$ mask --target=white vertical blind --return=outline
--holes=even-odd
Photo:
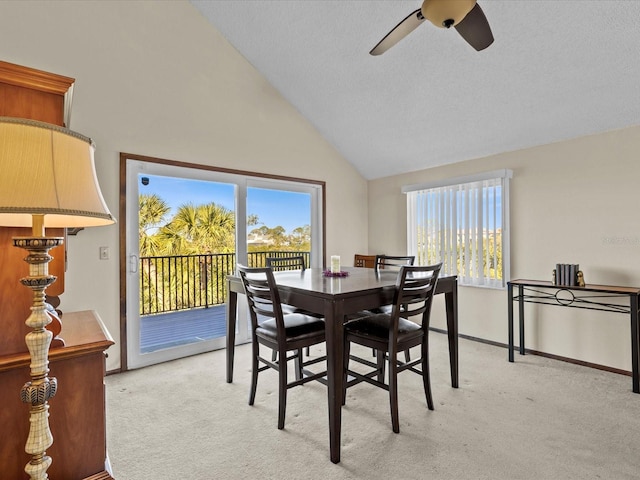
[[[407,194],[408,253],[416,256],[417,264],[431,264],[443,261],[443,272],[458,275],[460,284],[504,288],[509,277],[508,218],[508,183],[512,171],[502,170],[491,174],[500,174],[490,178],[479,176],[463,183],[443,182],[443,186],[430,186],[424,189],[409,187],[403,189]]]

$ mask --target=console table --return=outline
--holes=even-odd
[[[631,337],[632,375],[633,393],[640,393],[640,366],[638,318],[639,312],[640,288],[633,287],[615,286],[588,284],[583,287],[573,286],[556,285],[548,281],[526,280],[513,280],[508,283],[508,356],[509,362],[514,362],[514,326],[513,303],[517,300],[519,308],[519,331],[520,335],[519,350],[520,355],[525,355],[524,310],[524,303],[535,303],[618,313],[630,315]],[[619,299],[626,297],[630,300],[628,306],[624,304],[609,302],[609,299]],[[513,288],[517,286],[517,296],[513,292]]]

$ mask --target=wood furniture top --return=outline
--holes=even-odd
[[[93,311],[83,311],[66,313],[62,320],[62,330],[65,341],[65,346],[51,348],[49,355],[49,361],[67,359],[99,351],[103,351],[115,343],[109,333],[100,320],[96,321],[98,315]],[[30,356],[28,352],[22,352],[0,356],[0,372],[23,366],[28,366],[30,362]],[[56,376],[53,370],[51,375]]]
[[[47,122],[61,126],[69,127],[71,101],[75,79],[68,77],[2,61],[0,61],[0,83],[4,85],[0,92],[1,116],[18,117]]]
[[[335,277],[325,276],[323,269],[311,268],[304,271],[288,271],[274,272],[282,303],[290,303],[292,296],[299,302],[298,295],[303,294],[305,304],[316,303],[314,299],[335,301],[355,297],[361,298],[358,302],[351,301],[343,307],[345,314],[354,313],[364,309],[373,308],[390,303],[393,297],[398,271],[380,271],[344,266],[343,270],[349,272],[347,277]],[[457,275],[440,275],[435,294],[450,292],[457,281]],[[227,279],[232,292],[244,293],[240,278],[236,275],[228,275]],[[310,311],[319,308],[317,304],[306,307],[295,305]],[[325,313],[321,310],[315,313]]]

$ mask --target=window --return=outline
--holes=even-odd
[[[407,224],[408,254],[416,256],[416,264],[424,265],[443,262],[443,273],[456,274],[461,285],[504,288],[509,277],[509,211],[508,207],[510,170],[500,170],[482,174],[426,184],[404,186],[402,191],[407,194]]]

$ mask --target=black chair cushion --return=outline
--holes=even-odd
[[[370,310],[370,312],[378,314],[381,313],[389,315],[391,315],[393,307],[392,305],[385,305],[380,307]],[[403,309],[401,307],[401,313]]]
[[[388,340],[391,322],[391,316],[387,314],[381,313],[367,316],[346,323],[344,328],[349,333],[365,336],[378,338],[382,340]],[[422,327],[409,319],[399,318],[398,339],[400,340],[415,336],[422,336]]]
[[[320,319],[312,316],[296,313],[291,313],[283,315],[287,340],[294,339],[301,339],[305,337],[315,336],[320,332],[324,333],[325,328],[324,319]],[[261,323],[256,330],[256,334],[276,341],[277,333],[276,320],[272,318]]]
[[[393,305],[383,305],[385,306],[378,307],[374,309],[369,310],[370,313],[379,314],[379,313],[383,313],[388,315],[392,315]],[[402,304],[400,308],[401,316],[405,309],[403,305]]]
[[[375,312],[368,310],[362,310],[355,313],[349,314],[345,316],[345,323],[347,322],[351,322],[355,320],[362,319],[360,318],[371,316],[372,313],[381,313],[379,312]]]

